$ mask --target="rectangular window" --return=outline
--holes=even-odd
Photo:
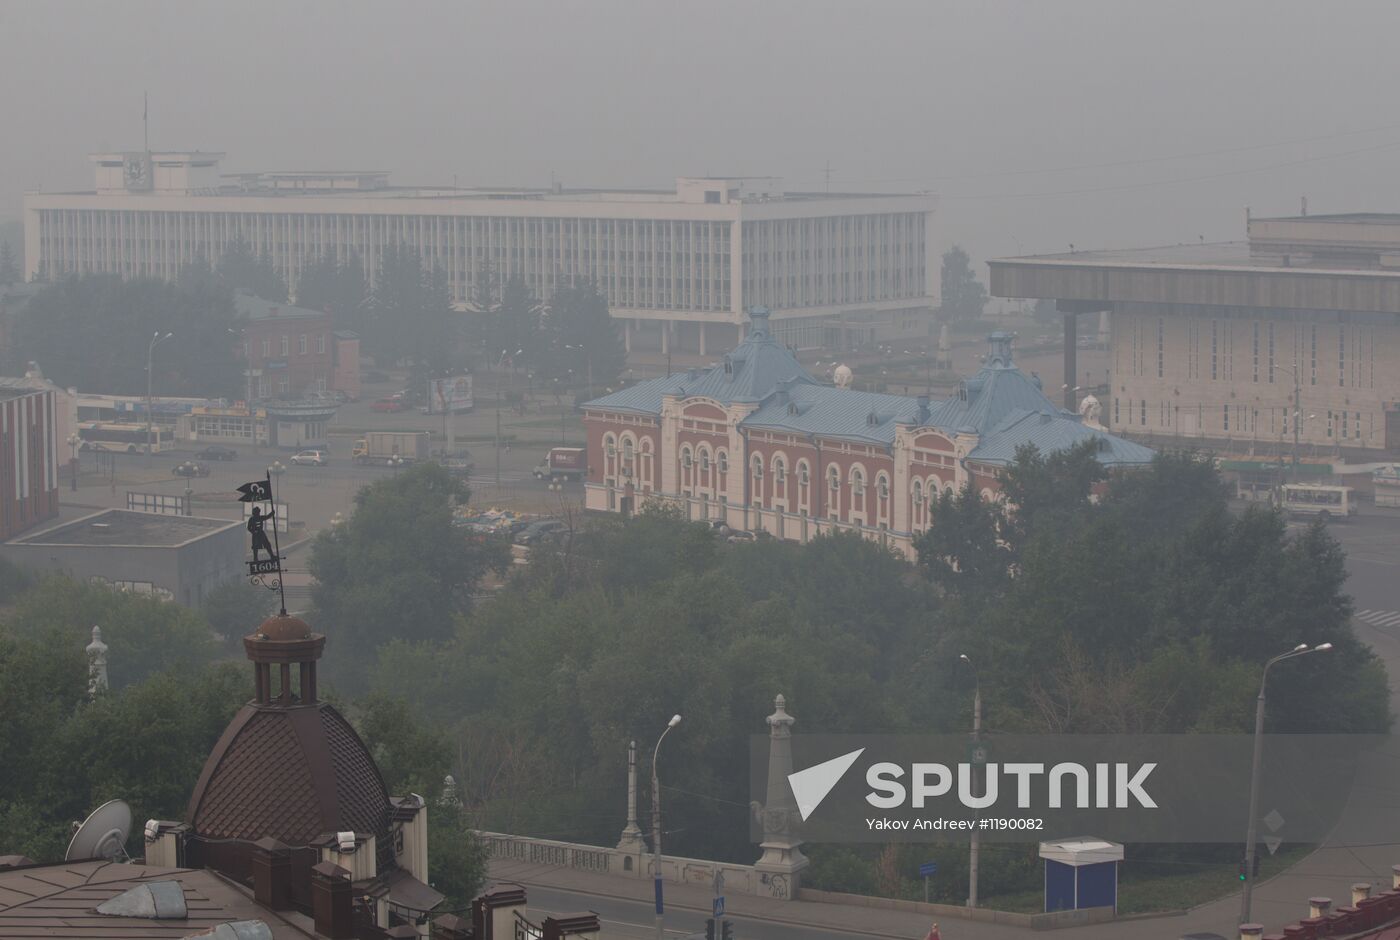
[[[1274,382],[1275,364],[1275,325],[1272,323],[1268,323],[1268,353],[1267,380],[1270,384]]]
[[[1327,427],[1326,434],[1328,438],[1332,438],[1334,435],[1334,413],[1332,410],[1328,410],[1327,415]]]
[[[281,336],[280,345],[281,356],[285,358],[290,355],[290,336],[286,334]]]
[[[318,355],[326,353],[326,338],[324,334],[317,335],[317,347],[316,351]]]
[[[271,356],[271,340],[265,337],[262,341],[262,355],[265,359]]]
[[[1116,396],[1113,401],[1113,421],[1115,425],[1121,425],[1120,414],[1120,401]]]
[[[1223,430],[1228,431],[1230,426],[1229,423],[1229,405],[1227,404],[1223,406]]]
[[[1345,386],[1346,350],[1346,338],[1344,326],[1339,326],[1338,339],[1338,387]]]
[[[1157,377],[1162,378],[1164,374],[1164,318],[1159,316],[1157,326]]]
[[[308,347],[307,336],[303,334],[298,337],[298,354],[302,356],[306,355],[308,351]]]
[[[1211,379],[1216,381],[1219,377],[1218,364],[1219,342],[1219,327],[1218,322],[1212,321],[1211,328]]]
[[[1317,385],[1318,341],[1318,329],[1316,325],[1312,325],[1311,330],[1311,374],[1310,385]]]
[[[1254,321],[1252,325],[1252,360],[1253,374],[1252,381],[1256,383],[1259,381],[1260,347],[1259,325],[1258,321]]]
[[[1145,427],[1147,424],[1147,403],[1144,398],[1141,403],[1140,412],[1140,424]]]

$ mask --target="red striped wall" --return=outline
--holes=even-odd
[[[58,511],[58,469],[61,458],[56,432],[54,394],[50,391],[33,391],[0,402],[0,539],[9,539],[56,515]]]

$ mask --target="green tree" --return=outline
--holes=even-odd
[[[369,297],[362,258],[352,253],[342,262],[328,254],[304,266],[296,285],[296,302],[300,307],[330,311],[335,329],[355,332],[364,338],[366,334],[366,309]]]
[[[991,599],[1001,594],[1009,583],[1011,569],[1015,561],[1011,548],[1001,536],[1008,522],[1002,506],[985,501],[970,483],[956,493],[944,490],[932,509],[932,525],[914,540],[918,563],[926,578],[950,594],[966,598]]]
[[[541,321],[539,349],[535,359],[544,378],[555,379],[568,386],[584,389],[590,381],[593,391],[614,386],[625,364],[626,354],[617,323],[610,315],[606,299],[591,282],[576,286],[559,288],[550,300]]]
[[[218,260],[216,267],[220,280],[232,289],[243,289],[265,300],[283,302],[289,298],[286,281],[266,254],[254,254],[246,242],[239,239],[230,244]]]
[[[421,377],[449,370],[457,360],[459,316],[453,312],[445,273],[437,269],[426,270],[416,250],[394,245],[383,252],[368,308],[367,337],[370,350],[380,363],[406,361]]]
[[[241,367],[228,331],[238,325],[231,291],[194,265],[175,284],[150,278],[125,281],[114,275],[71,276],[45,286],[24,308],[14,326],[8,356],[9,368],[22,370],[25,361],[37,361],[57,384],[118,394],[145,395],[147,385],[145,369],[149,342],[154,333],[173,332],[172,338],[160,346],[153,360],[155,393],[218,397],[237,394],[242,385]]]
[[[472,318],[474,335],[488,366],[494,366],[503,356],[512,359],[518,364],[533,364],[539,360],[541,351],[541,305],[520,276],[509,278],[496,292],[489,287],[489,271],[485,271],[478,279],[478,285],[485,285],[474,302]]]
[[[463,483],[434,463],[423,463],[359,489],[355,510],[342,525],[323,531],[314,541],[308,566],[315,577],[313,600],[319,615],[335,628],[338,639],[328,658],[342,666],[341,676],[354,685],[369,663],[371,651],[395,637],[413,640],[444,639],[452,635],[454,619],[471,608],[470,594],[489,569],[505,570],[509,562],[508,548],[499,540],[474,541],[464,528],[453,526],[454,507],[467,503],[469,492]]]
[[[228,640],[249,634],[277,608],[277,595],[265,589],[240,578],[233,578],[213,589],[205,596],[201,609],[201,613],[215,633]]]
[[[0,286],[9,286],[21,280],[19,268],[9,241],[0,242]]]
[[[961,246],[954,245],[942,256],[940,309],[944,319],[951,321],[975,320],[982,316],[988,297],[986,289],[976,276],[972,268],[969,255]]]
[[[18,637],[33,637],[54,633],[80,653],[88,643],[93,625],[102,627],[103,639],[109,648],[109,680],[113,689],[136,683],[156,672],[193,669],[212,662],[220,650],[206,622],[196,613],[180,605],[152,597],[118,591],[104,585],[79,582],[63,576],[50,576],[19,597],[6,625]]]

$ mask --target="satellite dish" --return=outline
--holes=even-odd
[[[130,806],[122,800],[111,800],[95,809],[75,832],[65,854],[66,861],[100,858],[114,860],[127,856],[124,847],[132,825],[132,812]]]

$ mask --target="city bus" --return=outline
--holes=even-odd
[[[1281,489],[1281,508],[1291,516],[1306,516],[1326,519],[1347,517],[1356,514],[1357,508],[1351,487],[1319,484],[1285,484]]]
[[[143,424],[104,422],[83,422],[78,424],[78,435],[81,441],[80,449],[136,453],[144,453],[148,437],[147,427]],[[173,429],[156,425],[149,430],[150,448],[152,452],[169,449],[174,443]]]

